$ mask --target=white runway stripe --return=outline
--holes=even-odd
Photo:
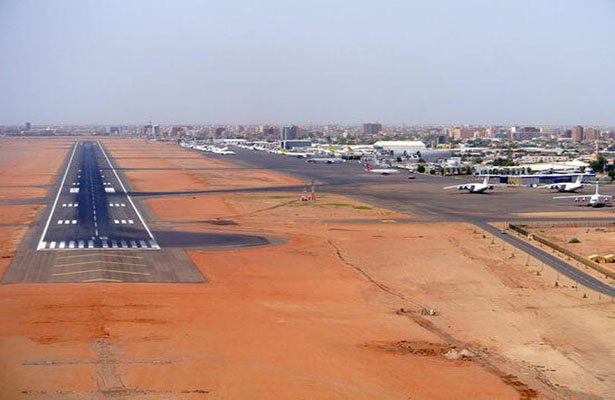
[[[72,249],[75,247],[75,241],[70,241],[69,244],[69,248]]]
[[[47,245],[47,242],[45,241],[41,241],[43,242],[40,242],[38,247],[39,251],[41,249],[45,249]]]
[[[108,244],[107,240],[103,240],[102,243],[102,247],[104,248],[108,248]]]
[[[82,240],[81,239],[78,243],[78,248],[83,249],[84,247],[84,241]]]
[[[115,219],[114,222],[115,224],[119,224],[119,220]]]
[[[133,224],[135,222],[132,220],[128,220],[129,225],[130,224]]]
[[[136,241],[132,240],[131,242],[130,240],[130,247],[133,248],[138,248]]]
[[[76,224],[77,222],[77,220],[72,220],[71,222],[72,224]]]
[[[54,249],[56,247],[56,243],[57,242],[53,241],[51,242],[50,243],[49,249],[50,247],[50,249]]]
[[[63,224],[63,220],[58,220],[58,224]]]
[[[60,250],[61,249],[64,249],[65,247],[65,241],[61,241],[59,245]]]
[[[112,244],[112,248],[118,248],[118,246],[116,240],[112,240],[111,242]]]
[[[122,219],[121,222],[122,224],[126,224],[126,220]]]
[[[144,248],[148,247],[147,246],[146,242],[144,240],[140,240],[139,242],[141,247]]]
[[[64,203],[63,202],[62,207],[66,207],[68,205]]]
[[[88,243],[88,248],[93,248],[94,246],[93,240],[89,240]]]

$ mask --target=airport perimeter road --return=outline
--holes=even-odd
[[[37,245],[37,250],[82,249],[143,249],[158,250],[159,246],[127,192],[104,149],[98,142],[76,142],[72,150],[55,198]]]
[[[609,296],[615,296],[615,289],[556,257],[538,248],[511,235],[503,234],[488,222],[514,220],[532,220],[532,218],[520,216],[525,213],[563,211],[587,211],[587,219],[594,220],[591,209],[580,208],[572,203],[557,203],[552,201],[553,194],[549,191],[527,188],[498,188],[488,194],[469,194],[465,191],[444,191],[441,187],[466,181],[448,177],[433,177],[420,174],[413,180],[408,180],[405,171],[399,174],[388,176],[367,173],[355,163],[335,164],[308,164],[303,160],[260,152],[238,149],[239,157],[213,156],[247,168],[251,165],[273,170],[305,180],[316,179],[324,190],[356,198],[360,200],[411,215],[414,221],[451,222],[460,222],[473,224],[499,237],[511,245],[527,253],[583,286]],[[536,218],[542,220],[578,221],[583,219],[552,218]],[[606,220],[603,216],[595,220]]]
[[[495,236],[496,236],[513,246],[525,252],[531,256],[551,267],[565,276],[573,280],[577,283],[595,291],[611,297],[615,297],[615,288],[604,283],[556,257],[510,234],[501,234],[500,230],[486,223],[476,223],[474,224]]]

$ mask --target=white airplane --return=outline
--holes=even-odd
[[[287,156],[291,156],[299,158],[306,158],[311,156],[313,154],[302,152],[304,153],[298,152],[289,152],[284,149],[285,148],[280,147],[280,153]]]
[[[222,155],[232,155],[236,154],[235,152],[225,147],[226,148],[221,148],[213,147],[212,149],[211,147],[211,152]]]
[[[328,164],[339,163],[345,162],[345,160],[341,158],[333,158],[313,157],[315,158],[311,158],[306,161],[308,163],[324,163]]]
[[[372,167],[368,162],[366,165],[366,169],[368,172],[375,173],[383,175],[389,175],[399,173],[400,171],[396,169],[376,169]]]
[[[444,187],[445,190],[450,189],[467,190],[471,193],[482,193],[489,189],[492,189],[497,185],[489,184],[490,177],[486,176],[482,183],[468,183],[460,185],[456,185]]]
[[[613,196],[609,195],[599,195],[599,184],[597,181],[596,186],[596,190],[595,194],[591,195],[569,196],[557,196],[552,199],[574,199],[574,202],[583,205],[594,207],[600,207],[604,206],[608,204],[612,204]]]
[[[579,174],[574,182],[564,182],[545,185],[538,187],[543,188],[555,189],[561,192],[574,192],[579,189],[580,189],[584,186],[582,182],[584,176]]]

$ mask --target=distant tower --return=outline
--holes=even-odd
[[[282,129],[281,136],[281,140],[285,141],[288,140],[294,140],[297,138],[297,134],[298,130],[297,126],[284,126]]]

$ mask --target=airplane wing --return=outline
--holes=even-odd
[[[589,195],[578,195],[576,196],[556,196],[552,198],[555,199],[575,199],[586,198],[590,198],[593,196]]]
[[[446,190],[449,189],[457,188],[462,185],[455,185],[453,186],[449,186],[442,188]]]

